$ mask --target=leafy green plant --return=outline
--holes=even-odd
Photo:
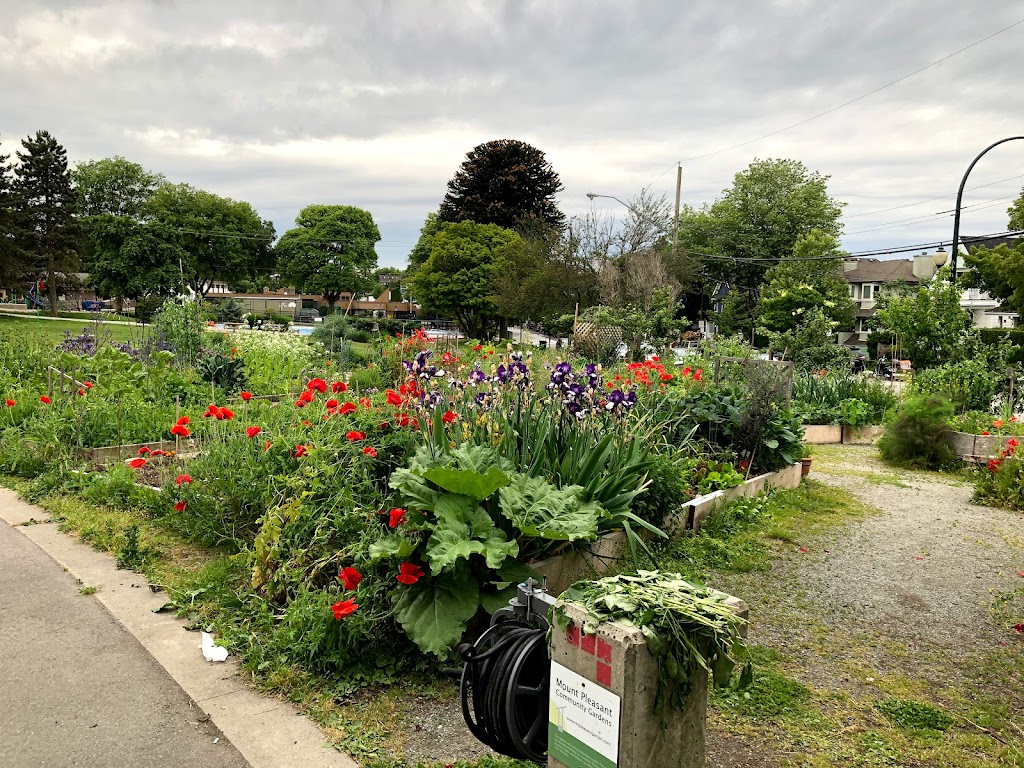
[[[984,360],[972,359],[963,359],[922,371],[914,377],[914,392],[927,395],[940,395],[949,399],[958,413],[971,410],[989,411],[1001,377],[992,373]]]
[[[244,359],[216,348],[204,348],[196,360],[196,370],[202,379],[226,392],[234,393],[244,388],[248,378]]]
[[[575,584],[563,594],[563,600],[585,611],[582,630],[585,634],[595,634],[600,624],[612,621],[624,621],[640,629],[653,656],[659,661],[659,682],[655,710],[660,711],[667,703],[679,709],[696,682],[699,669],[708,672],[714,685],[721,687],[730,686],[737,663],[748,660],[741,629],[745,622],[724,602],[727,596],[685,580],[678,574],[640,570],[636,576],[618,576]],[[753,681],[753,667],[748,663],[744,667],[737,683],[742,688]],[[564,630],[571,619],[563,610],[555,616]]]
[[[943,397],[932,395],[913,397],[906,401],[890,423],[886,425],[886,432],[877,444],[883,459],[887,462],[898,466],[925,469],[940,469],[955,466],[958,459],[952,443],[952,429],[950,424],[954,411],[952,404]]]
[[[839,408],[841,416],[841,424],[846,426],[855,427],[860,427],[869,425],[872,421],[872,416],[871,409],[868,403],[856,398],[851,398],[843,400],[839,404]]]
[[[997,456],[989,460],[986,466],[976,469],[974,473],[975,492],[974,497],[976,501],[1014,509],[1024,509],[1024,464],[1018,451],[1020,442],[1012,437]]]
[[[876,705],[876,709],[893,723],[899,727],[910,730],[926,730],[947,731],[953,723],[953,719],[945,712],[931,705],[911,700],[897,700],[884,700]]]
[[[567,542],[591,540],[597,537],[598,521],[605,513],[596,503],[583,500],[580,486],[558,488],[540,479],[512,471],[511,464],[492,449],[481,446],[460,446],[450,454],[437,456],[421,446],[407,468],[393,472],[390,483],[408,508],[391,510],[389,524],[393,530],[370,547],[371,558],[401,561],[399,581],[404,574],[407,582],[394,593],[395,616],[410,637],[423,650],[444,658],[461,638],[471,620],[481,608],[489,613],[506,604],[514,589],[514,585],[531,574],[526,562],[545,551],[544,542]]]
[[[148,559],[152,557],[154,553],[153,549],[140,543],[138,525],[130,525],[123,531],[123,541],[117,552],[116,559],[116,566],[121,569],[140,571],[143,570]]]

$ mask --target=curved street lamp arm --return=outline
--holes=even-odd
[[[995,142],[987,147],[975,157],[967,169],[962,179],[957,196],[954,218],[954,225],[952,247],[952,271],[950,281],[955,284],[957,276],[957,262],[959,251],[959,235],[961,208],[962,199],[968,177],[975,166],[984,155],[997,146],[1013,140],[1024,140],[1024,136],[1013,136]]]

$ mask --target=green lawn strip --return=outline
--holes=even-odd
[[[32,317],[17,317],[0,315],[0,333],[16,334],[20,343],[37,343],[52,347],[64,341],[66,331],[73,337],[81,335],[85,327],[92,332],[96,329],[96,325],[87,321],[56,321],[40,319]],[[99,325],[100,338],[121,342],[138,339],[144,331],[133,323],[104,323]]]

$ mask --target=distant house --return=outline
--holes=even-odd
[[[1018,315],[1004,306],[1001,300],[992,297],[986,292],[977,288],[966,288],[960,305],[972,313],[974,326],[981,328],[1014,328],[1020,323]],[[969,271],[962,257],[969,251],[979,247],[992,248],[1002,245],[1013,247],[1020,243],[1020,236],[976,237],[962,236],[957,269],[958,280]]]
[[[876,302],[884,286],[900,283],[910,285],[918,285],[922,280],[915,272],[915,261],[908,259],[882,260],[872,258],[844,259],[843,268],[843,277],[847,280],[850,297],[857,306],[854,328],[839,332],[838,337],[839,344],[861,344],[866,342],[869,331],[866,324],[869,318],[874,315]]]

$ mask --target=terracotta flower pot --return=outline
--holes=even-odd
[[[810,471],[812,461],[814,457],[805,457],[801,459],[801,477],[807,477]]]

